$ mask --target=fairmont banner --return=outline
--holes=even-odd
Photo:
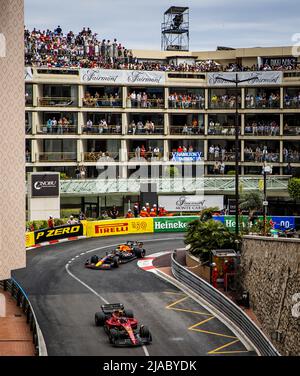
[[[176,212],[199,212],[206,208],[212,207],[216,207],[221,211],[224,207],[224,196],[210,195],[205,196],[197,195],[184,195],[180,196],[172,195],[167,196],[159,196],[159,206],[164,207],[167,211]]]
[[[134,84],[138,85],[142,84],[151,85],[165,85],[165,73],[157,71],[150,71],[128,70],[119,70],[97,69],[80,69],[80,78],[81,82],[88,83],[95,83],[102,84],[100,83],[117,84]]]
[[[250,80],[240,83],[239,86],[260,86],[279,85],[282,83],[283,73],[280,71],[254,71],[249,72],[238,72],[238,80]],[[226,81],[227,80],[236,80],[236,73],[232,72],[214,72],[207,74],[208,86],[212,87],[214,86],[218,87],[223,86],[235,86],[235,83]]]

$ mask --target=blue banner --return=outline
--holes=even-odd
[[[172,161],[177,162],[194,162],[201,161],[202,156],[202,152],[173,152],[172,155]]]

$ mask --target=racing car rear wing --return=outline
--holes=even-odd
[[[112,304],[107,304],[101,305],[101,308],[104,313],[107,314],[111,313],[116,310],[124,310],[124,305],[121,303],[110,303]]]

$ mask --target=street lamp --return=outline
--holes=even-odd
[[[238,73],[236,73],[235,79],[229,79],[219,76],[216,77],[216,79],[221,80],[232,83],[235,83],[235,93],[236,97],[235,104],[235,220],[236,224],[235,228],[235,232],[238,237],[239,233],[239,154],[238,156],[239,150],[239,138],[238,129],[239,131],[238,125],[239,121],[238,104],[238,85],[244,82],[248,82],[252,80],[258,79],[258,77],[256,76],[245,79],[239,80],[238,77]]]
[[[272,172],[272,167],[265,162],[264,163],[263,168],[264,184],[264,195],[263,208],[263,212],[264,230],[264,236],[268,235],[267,234],[266,228],[267,220],[267,210],[268,206],[267,195],[267,176],[268,172],[270,175]]]

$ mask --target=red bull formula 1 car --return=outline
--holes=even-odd
[[[106,256],[100,258],[96,255],[93,255],[90,259],[85,262],[85,267],[91,269],[102,270],[116,268],[121,264],[123,264],[138,258],[142,258],[145,256],[146,252],[143,247],[143,243],[141,242],[128,241],[127,243],[119,245],[115,250],[110,252],[106,252]]]
[[[96,312],[95,317],[95,322],[96,326],[103,326],[106,334],[108,335],[109,340],[112,345],[120,347],[125,346],[140,346],[150,344],[152,341],[152,337],[148,328],[143,325],[139,325],[137,320],[134,317],[132,310],[124,310],[124,304],[118,303],[116,304],[106,304],[101,306],[101,312]]]

